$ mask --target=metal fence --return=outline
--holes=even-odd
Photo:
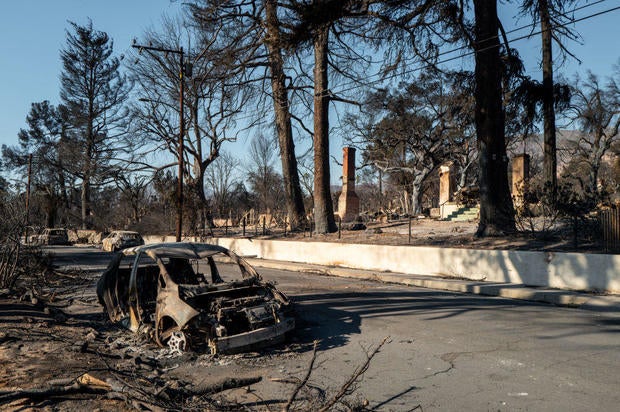
[[[606,252],[613,252],[617,253],[620,252],[620,206],[614,206],[609,209],[603,210],[599,212],[599,216],[603,238],[603,247]]]

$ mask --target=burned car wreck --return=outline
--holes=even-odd
[[[209,244],[193,243],[160,243],[126,249],[114,255],[110,264],[97,283],[98,298],[109,318],[134,332],[151,336],[159,346],[168,346],[176,350],[209,351],[213,354],[239,352],[269,345],[282,341],[287,333],[294,329],[295,324],[291,301],[271,283],[265,282],[249,263],[226,248]]]

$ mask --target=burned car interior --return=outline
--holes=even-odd
[[[193,350],[215,353],[233,353],[273,344],[283,340],[286,334],[294,329],[294,320],[291,301],[272,284],[264,281],[249,263],[229,250],[215,245],[195,243],[163,243],[126,249],[116,254],[97,284],[97,295],[111,321],[116,322],[139,334],[148,334],[160,346],[166,346],[178,351]]]

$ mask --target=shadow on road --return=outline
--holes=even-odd
[[[619,333],[620,319],[595,316],[573,309],[557,308],[563,311],[575,310],[579,316],[557,319],[557,312],[547,311],[555,306],[545,304],[490,297],[475,296],[430,290],[413,291],[387,291],[356,293],[299,294],[294,296],[299,319],[297,337],[301,343],[308,344],[315,340],[319,340],[319,349],[323,350],[344,345],[349,342],[351,335],[361,334],[361,325],[364,319],[385,318],[386,323],[392,321],[396,318],[413,314],[421,315],[424,321],[435,321],[451,318],[475,311],[486,311],[490,312],[519,310],[512,319],[530,319],[557,333],[557,337],[562,336],[562,332],[571,329],[571,334],[608,333]],[[584,327],[577,333],[573,327],[579,323]]]
[[[114,253],[101,251],[100,249],[92,247],[51,246],[44,247],[45,252],[49,253],[52,258],[54,266],[65,270],[102,271],[108,266]],[[129,257],[124,259],[130,263],[133,258]]]

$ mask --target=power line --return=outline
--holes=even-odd
[[[610,0],[600,0],[578,7],[577,7],[562,14],[564,16],[596,5],[602,3],[609,1]],[[533,22],[513,29],[506,32],[506,35],[510,34],[515,33],[524,29],[536,26],[540,23],[534,20]],[[436,57],[439,57],[451,54],[461,50],[467,49],[469,48],[468,44],[463,46],[459,47],[439,53]],[[481,43],[496,39],[500,36],[498,35],[494,35],[480,41]],[[340,85],[354,84],[356,81],[348,81]],[[379,72],[368,77],[380,76]],[[534,35],[538,33],[530,33],[527,37]],[[554,27],[564,27],[561,25],[557,25]],[[515,41],[514,39],[509,41]]]
[[[566,23],[555,25],[552,29],[562,27],[566,27],[566,25],[576,23],[605,14],[615,11],[620,9],[620,6],[611,8],[579,18],[572,19]],[[387,76],[384,78],[379,80],[364,84],[364,86],[370,86],[404,75],[413,73],[431,67],[431,65],[425,65],[406,70],[400,73]],[[441,65],[456,60],[476,54],[476,53],[486,51],[499,46],[494,45],[478,50],[476,50],[453,57],[439,61],[435,65]],[[507,40],[510,42],[514,42],[525,39],[544,32],[541,30],[535,32]],[[359,86],[339,90],[337,93],[347,92],[355,89]],[[479,42],[484,42],[499,37],[497,36],[493,36]],[[524,27],[510,31],[514,32],[522,29]],[[464,46],[454,50],[461,50],[467,46]],[[446,53],[446,54],[454,52],[452,50]],[[600,3],[600,1],[594,4]],[[537,22],[532,24],[538,24]],[[350,85],[353,82],[349,82]]]
[[[352,81],[339,85],[341,86],[349,84],[353,84],[355,86],[338,90],[332,93],[342,93],[354,90],[360,87],[371,87],[376,84],[382,83],[388,80],[417,72],[433,66],[429,65],[424,65],[387,76],[381,79],[362,84]],[[620,9],[620,6],[617,6],[579,18],[571,19],[565,23],[553,26],[553,29],[561,27],[565,27],[569,24],[573,24],[606,14]],[[435,63],[437,65],[443,64],[470,56],[477,54],[475,53],[486,51],[498,46],[493,45],[479,50],[470,51]],[[544,31],[541,30],[507,40],[510,42],[516,42],[542,33]],[[568,11],[564,14],[572,13],[607,1],[609,0],[599,0],[597,1]],[[507,34],[517,32],[529,27],[537,26],[539,22],[533,22],[526,25],[508,31]],[[438,54],[438,56],[450,54],[460,50],[466,49],[470,46],[464,46]],[[238,121],[253,118],[259,113],[257,111],[253,114],[239,118]],[[481,43],[498,38],[498,35],[496,35],[480,41]],[[377,76],[378,74],[372,75]]]
[[[430,67],[432,65],[425,65],[412,68],[399,73],[393,74],[377,80],[362,84],[352,81],[341,84],[340,86],[353,84],[353,87],[341,89],[332,93],[342,93],[354,90],[360,87],[372,87],[377,84],[405,75],[414,73]],[[611,8],[582,17],[573,19],[569,19],[566,23],[553,26],[551,30],[556,28],[565,27],[569,24],[577,23],[615,11],[619,10],[620,6],[616,6]],[[493,45],[479,50],[475,50],[439,61],[434,65],[439,65],[474,55],[479,52],[486,51],[496,47],[501,47],[501,45]],[[542,33],[544,31],[541,30],[507,40],[510,42],[516,42]],[[609,0],[599,0],[597,1],[568,11],[564,14],[569,14],[607,1]],[[510,30],[506,34],[518,32],[526,28],[535,26],[539,22],[533,22],[526,25]],[[447,55],[462,50],[466,49],[470,46],[461,46],[461,47],[442,52],[437,56]],[[241,121],[254,118],[260,113],[256,111],[251,114],[235,119]],[[497,34],[486,39],[480,40],[481,43],[498,38]],[[380,75],[375,73],[372,77]]]
[[[596,5],[602,3],[609,1],[610,0],[599,0],[592,3],[589,3],[583,6],[577,7],[568,11],[564,13],[558,13],[566,17],[567,14],[571,14],[576,12]],[[532,22],[522,26],[513,29],[506,32],[507,35],[520,31],[527,28],[534,27],[540,23],[537,21],[532,21]],[[445,52],[439,54],[438,57],[446,54],[450,54],[456,51],[463,50],[469,47],[466,45],[455,49]],[[493,40],[499,37],[499,35],[495,35],[485,39],[481,40],[481,42],[485,42],[491,40]],[[539,33],[531,33],[525,37],[532,36]],[[564,25],[557,25],[554,27],[564,27]],[[571,24],[571,21],[567,22]]]

